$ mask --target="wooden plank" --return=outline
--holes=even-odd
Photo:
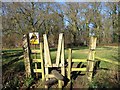
[[[37,59],[37,53],[35,53],[34,56],[35,59]],[[35,68],[37,71],[37,63],[35,63]],[[36,71],[36,78],[38,78],[38,73]],[[36,45],[32,45],[34,46],[34,49],[36,49]]]
[[[56,64],[58,67],[60,58],[61,47],[63,35],[63,33],[60,33],[59,36],[58,45],[56,58]]]
[[[34,73],[41,73],[42,71],[42,69],[33,69]]]
[[[50,66],[48,65],[52,65],[51,62],[50,54],[48,45],[47,36],[46,34],[43,35],[44,47],[44,55],[45,69],[45,76],[49,74],[49,71],[47,65]],[[46,82],[48,79],[48,77],[45,77]],[[47,84],[46,86],[45,84],[45,88],[48,88]]]
[[[72,62],[87,62],[87,59],[72,59]],[[68,63],[68,58],[67,61]]]
[[[71,74],[72,68],[71,70],[72,66],[72,51],[69,47],[68,52],[68,65],[67,72],[68,70],[67,74],[67,78],[69,79],[68,85],[70,89],[71,88],[72,82],[71,78]]]
[[[54,78],[56,77],[52,74],[45,75],[46,78],[53,78],[54,76]]]
[[[34,59],[31,61],[36,62],[41,62],[43,60],[39,59]]]
[[[88,76],[88,80],[91,82],[93,75],[93,71],[95,63],[94,61],[93,63],[94,59],[94,55],[95,53],[94,52],[90,50],[90,51],[89,55],[88,60],[92,60],[90,61],[88,61],[87,68],[88,73],[87,71],[88,75],[86,76]]]
[[[62,44],[61,57],[61,73],[64,77],[65,75],[65,64],[64,66],[65,62],[65,58],[64,54],[65,56],[64,51],[64,36],[62,40]],[[59,81],[59,84],[63,86],[64,86],[64,81]],[[64,78],[63,77],[63,79],[64,79]]]
[[[41,55],[40,53],[41,60],[41,64],[42,74],[42,80],[46,79],[45,78],[44,66],[43,55],[43,44],[44,43],[40,42],[40,51]]]
[[[116,61],[113,61],[108,59],[97,57],[94,58],[100,61],[103,61],[114,64],[119,65],[120,65],[120,62]]]
[[[72,71],[86,71],[86,68],[72,68]]]
[[[58,72],[59,71],[53,70],[51,72],[55,77],[56,79],[60,80],[64,80],[64,79],[63,75]]]
[[[25,67],[26,75],[27,79],[29,77],[31,77],[31,69],[30,65],[31,67],[30,58],[30,47],[29,38],[29,34],[27,34],[23,36],[23,41],[24,47],[23,45],[24,53],[24,61]]]
[[[45,65],[49,65],[47,64],[52,65],[51,60],[49,49],[47,38],[47,35],[45,34],[43,35],[44,41],[44,53]]]
[[[48,67],[45,67],[45,76],[49,74],[49,72]],[[48,79],[48,77],[45,77],[46,82]],[[49,87],[45,85],[45,88],[47,88]]]
[[[62,81],[60,80],[58,80],[58,88],[62,89]]]
[[[70,49],[68,49],[68,75],[67,75],[69,80],[71,80],[71,69],[72,57],[72,50]]]
[[[40,53],[42,51],[38,50],[31,50],[31,53]]]

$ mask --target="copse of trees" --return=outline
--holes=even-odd
[[[89,41],[89,36],[93,35],[98,37],[98,44],[108,44],[117,43],[119,34],[118,27],[118,16],[119,10],[118,3],[106,3],[100,2],[86,3],[59,3],[54,3],[30,2],[8,2],[10,3],[5,2],[3,3],[2,4],[2,11],[1,15],[2,19],[2,28],[3,26],[2,34],[3,32],[2,39],[3,47],[17,47],[21,46],[23,34],[24,34],[35,31],[40,33],[40,38],[45,32],[48,36],[50,46],[56,46],[58,41],[58,34],[62,32],[65,34],[65,45],[68,46],[74,46],[87,45]]]

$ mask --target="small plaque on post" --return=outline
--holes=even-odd
[[[37,32],[32,32],[34,33],[29,33],[30,44],[39,44],[39,33]]]

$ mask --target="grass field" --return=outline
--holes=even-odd
[[[6,83],[9,82],[9,84],[13,85],[17,87],[21,87],[20,84],[22,85],[25,84],[23,87],[28,86],[24,83],[27,81],[25,79],[24,66],[23,58],[19,58],[19,56],[21,56],[23,54],[22,49],[18,48],[20,49],[3,50],[2,53],[3,54],[2,57],[3,74],[3,83],[5,87],[6,85]],[[101,84],[101,87],[107,87],[105,88],[113,87],[117,85],[118,86],[120,85],[119,78],[118,74],[119,74],[118,70],[118,66],[111,63],[103,62],[101,62],[100,65],[101,70],[98,71],[95,75],[92,83],[89,84],[89,86],[93,88],[96,87],[100,87]],[[97,47],[96,50],[96,56],[102,58],[108,59],[110,60],[119,61],[118,54],[118,47],[116,46],[105,46],[103,47]],[[88,53],[88,47],[75,47],[77,48],[72,48],[72,58],[74,58],[87,59]],[[87,82],[83,83],[82,80],[80,83],[81,76],[77,76],[79,77],[77,79],[73,81],[75,86],[72,87],[78,87],[79,89],[79,86],[83,88],[85,87],[85,83]],[[51,59],[52,57],[53,63],[56,57],[56,51],[54,49],[50,49]],[[65,59],[69,58],[68,57],[68,49],[65,49]],[[105,83],[104,79],[108,79]],[[16,80],[17,82],[15,83],[11,83],[14,82]],[[109,70],[110,71],[105,71],[105,70]],[[17,79],[14,77],[18,77]],[[28,82],[31,81],[29,80],[28,80]],[[110,78],[110,82],[109,80]],[[39,83],[38,81],[37,83]],[[21,77],[23,78],[20,78]]]

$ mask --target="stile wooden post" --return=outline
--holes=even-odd
[[[45,34],[43,35],[44,41],[44,55],[45,61],[45,65],[50,66],[52,66],[50,55],[48,43],[47,39],[47,35]]]
[[[37,71],[37,62],[35,62],[35,67],[36,71]],[[34,57],[36,60],[37,58],[37,54],[35,52]],[[36,72],[36,78],[38,78],[38,73]],[[34,45],[34,49],[36,49],[36,45]]]
[[[29,34],[27,34],[23,36],[23,42],[24,56],[24,61],[26,74],[27,79],[29,77],[31,77],[31,71],[30,64],[31,66],[30,62],[31,64],[30,59],[30,47],[29,38]]]
[[[58,49],[57,48],[56,62],[55,64],[52,64],[51,61],[49,50],[47,38],[46,34],[43,35],[44,43],[44,53],[45,67],[45,80],[47,81],[51,81],[49,82],[53,81],[55,80],[49,80],[49,76],[48,78],[49,74],[49,67],[61,67],[61,74],[63,75],[58,74],[57,72],[57,76],[62,76],[62,75],[65,76],[65,67],[64,63],[65,65],[64,58],[64,42],[63,33],[59,34]],[[60,77],[57,77],[58,81],[58,87],[61,88],[62,88],[62,87],[64,84],[63,80],[60,79]],[[45,84],[45,88],[48,88],[47,84],[46,86]],[[56,76],[55,72],[53,75],[56,77]],[[60,62],[60,58],[61,60],[61,65]]]
[[[42,80],[46,79],[45,78],[44,66],[43,53],[43,44],[44,43],[40,42],[40,51],[41,63],[42,75]]]
[[[68,75],[67,75],[69,80],[70,80],[69,84],[70,83],[71,84],[71,70],[72,66],[71,68],[72,60],[72,50],[70,48],[68,51]]]
[[[64,63],[65,65],[64,52],[64,38],[62,38],[61,47],[61,73],[64,77],[65,75],[65,66]],[[59,88],[62,88],[63,84],[64,86],[64,81],[59,80],[58,83],[59,81]]]
[[[46,34],[43,35],[44,43],[44,55],[45,65],[45,78],[47,82],[48,78],[49,77],[46,77],[49,73],[48,66],[51,65],[51,62],[49,50],[47,38]],[[45,88],[48,88],[47,84],[46,86],[45,84]]]
[[[60,33],[59,35],[58,46],[56,58],[56,64],[58,67],[60,59],[61,46],[63,37],[63,33]]]
[[[93,76],[94,67],[95,61],[95,53],[96,43],[96,39],[98,38],[94,37],[91,37],[90,40],[89,49],[89,53],[87,63],[87,72],[88,70],[87,74],[88,80],[91,81]]]

